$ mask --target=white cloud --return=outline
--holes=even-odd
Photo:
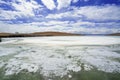
[[[107,6],[92,6],[82,7],[78,9],[75,10],[75,14],[81,14],[88,18],[88,19],[101,20],[99,21],[104,20],[102,21],[107,20],[119,20],[120,19],[120,15],[119,17],[120,13],[119,10],[120,12],[120,7],[118,6],[116,6],[112,5],[114,6],[109,5]]]
[[[1,0],[0,0],[0,4],[7,4],[5,1]]]
[[[16,19],[18,17],[26,17],[35,16],[34,11],[36,9],[40,9],[41,8],[42,10],[42,6],[38,4],[37,3],[36,1],[32,0],[29,2],[25,0],[18,0],[14,1],[10,2],[5,2],[10,5],[11,3],[12,8],[13,6],[15,10],[13,11],[9,10],[5,10],[1,8],[0,9],[1,13],[0,11],[0,19]],[[16,2],[17,1],[20,3],[18,5]],[[0,2],[1,4],[1,0]]]
[[[80,0],[74,0],[71,2],[75,3],[79,1]]]
[[[67,7],[70,5],[72,0],[57,0],[58,5],[57,8],[58,10],[62,8]]]
[[[39,23],[39,24],[48,26],[59,25],[68,24],[69,21],[59,21],[51,20],[53,21],[43,22]]]
[[[42,9],[42,6],[38,4],[38,3],[33,0],[27,2],[26,0],[16,0],[20,2],[20,4],[15,3],[17,2],[12,2],[11,4],[15,9],[14,11],[6,10],[2,10],[4,9],[0,8],[0,19],[3,20],[10,19],[8,20],[15,19],[18,17],[34,17],[33,22],[31,23],[29,23],[13,24],[3,23],[1,20],[0,25],[0,32],[32,32],[49,31],[59,31],[70,32],[87,33],[99,33],[116,32],[120,32],[120,27],[119,29],[120,23],[114,22],[120,20],[120,10],[119,6],[112,5],[100,6],[88,6],[78,8],[76,7],[71,8],[74,10],[58,13],[52,14],[47,15],[46,17],[42,16],[42,18],[43,22],[40,22],[40,18],[39,17],[35,15],[34,10],[37,9]],[[44,0],[44,4],[48,9],[52,10],[55,8],[60,9],[69,6],[72,0],[66,0],[68,1],[62,0],[57,0],[58,2],[58,6],[56,7],[53,1],[54,0],[48,0],[50,1]],[[97,21],[101,23],[96,23],[93,21]],[[72,19],[74,20],[69,20]],[[60,21],[63,20],[65,21]],[[51,1],[53,2],[50,2]],[[93,22],[90,22],[91,21]]]
[[[27,33],[37,31],[42,31],[38,28],[40,27],[34,26],[33,25],[31,26],[32,25],[25,23],[17,25],[19,24],[11,24],[0,22],[0,26],[1,24],[0,28],[0,32],[5,32],[16,33],[14,32]]]
[[[55,4],[53,0],[41,0],[42,2],[48,9],[52,10],[57,7],[55,5]]]
[[[111,20],[120,20],[120,15],[119,17],[120,13],[120,7],[118,6],[111,5],[113,6],[109,5],[107,6],[88,6],[77,8],[72,8],[75,10],[62,13],[54,14],[50,14],[45,18],[59,19],[59,18],[70,17],[79,17],[83,18],[80,16],[84,16],[87,18],[85,19],[94,20],[100,21]]]
[[[89,26],[90,27],[91,25],[91,27],[95,26],[95,23],[94,22],[82,21],[77,21],[76,23],[70,24],[73,26],[80,27],[85,25],[86,27]]]
[[[77,33],[87,33],[98,34],[109,33],[107,32],[111,33],[120,32],[120,28],[109,28],[105,26],[108,24],[104,25],[101,25],[97,27],[91,27],[94,26],[95,26],[96,23],[91,22],[77,21],[79,22],[69,23],[69,21],[58,21],[52,20],[54,21],[46,22],[35,22],[31,23],[15,24],[11,24],[0,22],[1,26],[0,27],[0,32],[10,32],[14,33],[15,32],[26,33],[37,32],[52,31],[60,31],[64,32]],[[90,27],[88,28],[87,25],[89,26],[92,26]],[[107,23],[109,24],[114,24],[112,23]],[[87,26],[82,26],[85,25]],[[99,24],[101,24],[100,22]]]
[[[82,17],[82,13],[81,15],[79,14],[77,14],[73,11],[66,11],[66,12],[55,14],[50,14],[45,17],[48,18],[55,19],[68,18],[79,18],[79,20],[82,19],[83,15]]]
[[[69,12],[55,14],[50,14],[47,16],[45,17],[48,18],[57,19],[65,17],[70,17],[71,12],[67,11]],[[72,16],[72,15],[71,14],[71,16]]]
[[[9,20],[14,19],[16,19],[16,17],[21,17],[22,15],[22,13],[20,12],[12,11],[8,11],[0,9],[1,13],[0,14],[0,19],[4,20],[9,19]]]
[[[33,0],[29,2],[27,2],[24,0],[19,0],[20,4],[12,3],[12,7],[13,5],[14,7],[17,11],[23,12],[25,14],[30,15],[34,15],[33,10],[34,9],[40,8],[42,6],[39,5],[34,1]]]

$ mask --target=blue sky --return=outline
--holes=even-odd
[[[77,33],[96,34],[113,33],[120,32],[120,0],[0,0],[0,32],[12,32],[12,33],[16,32],[27,33],[34,32],[53,31],[69,32],[73,33]]]

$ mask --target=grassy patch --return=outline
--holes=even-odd
[[[91,70],[89,71],[81,71],[76,73],[74,72],[73,71],[72,75],[73,77],[69,80],[120,80],[120,73],[108,73],[100,71],[95,70]]]
[[[0,70],[0,80],[44,80],[43,76],[41,75],[39,74],[41,73],[36,72],[38,73],[34,73],[28,72],[25,70],[21,71],[20,73],[7,76],[5,74],[5,70],[6,69],[2,68]]]
[[[40,73],[40,72],[33,73],[29,72],[28,72],[25,70],[21,71],[20,73],[7,76],[4,75],[5,72],[3,71],[5,71],[4,68],[1,68],[0,71],[0,80],[50,80],[48,79],[55,80],[120,80],[120,73],[108,73],[101,71],[95,70],[95,69],[88,71],[84,71],[84,70],[77,72],[72,72],[72,71],[68,74],[72,76],[70,79],[68,76],[69,75],[66,75],[62,77],[56,76],[52,76],[46,77],[41,74]]]

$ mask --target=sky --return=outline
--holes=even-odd
[[[9,32],[13,33],[17,32],[22,33],[41,32],[48,31],[53,31],[66,32],[84,34],[102,34],[117,33],[119,32],[120,34],[120,0],[0,0],[0,32]]]

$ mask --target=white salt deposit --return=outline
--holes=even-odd
[[[107,72],[119,72],[120,74],[120,62],[117,60],[120,59],[120,54],[117,52],[114,51],[119,51],[120,47],[120,37],[66,37],[41,37],[39,38],[27,38],[19,39],[15,41],[6,43],[2,42],[5,44],[0,43],[0,63],[2,63],[0,66],[4,66],[4,64],[6,64],[8,65],[5,65],[6,71],[6,75],[10,75],[16,73],[18,73],[23,70],[27,70],[29,72],[39,72],[44,76],[61,76],[68,75],[69,78],[71,78],[70,71],[77,72],[83,70],[90,70],[94,68],[94,67],[98,69],[99,70]],[[1,58],[4,54],[6,57],[13,53],[17,53],[10,58],[3,62],[1,59]],[[101,45],[108,45],[106,46],[99,46]],[[81,45],[87,45],[85,46],[79,46]],[[95,45],[93,46],[87,46],[89,45]],[[58,46],[61,45],[63,46]]]
[[[69,78],[72,78],[72,75],[68,75]]]
[[[42,38],[38,38],[32,39],[28,38],[30,39],[27,38],[22,41],[22,43],[39,43],[51,45],[105,45],[116,44],[120,43],[120,38],[112,37],[104,37],[106,36],[102,37],[98,36],[94,37],[89,36],[89,37],[84,36],[82,37],[77,37],[73,36],[75,37],[51,37],[45,38],[47,37]]]
[[[62,36],[58,37],[38,37],[30,38],[32,37],[28,38],[17,38],[18,41],[16,41],[16,39],[11,38],[10,41],[7,42],[4,38],[5,42],[2,43],[13,43],[13,41],[16,43],[23,43],[36,44],[40,44],[43,45],[41,44],[46,45],[44,44],[51,45],[106,45],[115,44],[119,44],[120,42],[120,38],[116,36],[113,37],[109,36],[79,36],[81,37],[75,36],[71,36],[73,37],[67,36],[68,37],[64,36],[60,37]],[[7,40],[9,40],[8,38]]]
[[[5,56],[10,54],[14,54],[18,51],[20,50],[15,47],[7,46],[8,47],[0,46],[0,56]]]

